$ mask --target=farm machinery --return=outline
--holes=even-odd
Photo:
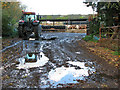
[[[18,31],[19,37],[24,39],[28,39],[32,36],[36,38],[34,39],[39,39],[39,35],[40,33],[39,32],[40,30],[39,19],[40,18],[35,15],[35,12],[26,12],[22,11],[22,15],[23,14],[20,20],[19,21]]]

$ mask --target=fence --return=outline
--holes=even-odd
[[[112,26],[110,27],[101,27],[99,30],[99,35],[100,39],[103,38],[109,38],[114,39],[119,38],[120,34],[120,26]]]

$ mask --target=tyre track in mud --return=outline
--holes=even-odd
[[[19,41],[14,44],[6,47],[1,50],[0,49],[0,53],[1,53],[10,48],[14,47],[19,44],[23,42],[21,41]]]

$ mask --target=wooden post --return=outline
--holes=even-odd
[[[67,32],[68,30],[68,20],[67,22]]]
[[[47,19],[46,21],[46,26],[47,24]]]
[[[101,41],[101,26],[99,29],[99,35]]]
[[[70,25],[72,25],[72,21],[70,21]]]
[[[101,30],[104,26],[103,25],[103,23],[99,29],[99,33],[100,41],[102,37],[101,38],[102,30]]]
[[[54,20],[53,22],[53,27],[54,25]]]

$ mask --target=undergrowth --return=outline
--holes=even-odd
[[[94,34],[90,34],[92,35],[87,35],[83,38],[82,39],[87,42],[89,43],[92,42],[99,43],[100,47],[105,47],[103,48],[113,50],[112,54],[115,55],[120,55],[120,52],[118,48],[118,43],[113,42],[115,41],[110,41],[109,39],[101,40],[103,41],[96,40],[93,38]],[[96,36],[98,36],[97,34]]]

